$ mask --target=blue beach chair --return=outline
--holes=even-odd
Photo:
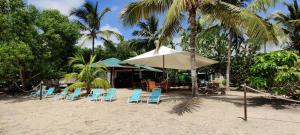
[[[55,89],[56,88],[53,87],[49,88],[44,96],[45,98],[49,96],[53,95]]]
[[[157,103],[158,104],[160,102],[161,90],[160,88],[154,88],[152,92],[147,101],[147,103]]]
[[[66,97],[66,99],[71,100],[73,100],[79,97],[81,92],[81,88],[76,88],[72,94]]]
[[[41,88],[40,87],[35,90],[37,91],[31,92],[30,96],[35,97],[39,96],[40,94],[40,90]],[[42,87],[41,85],[42,89],[42,95],[45,95],[47,91],[46,92],[46,87]]]
[[[129,97],[127,102],[130,103],[131,102],[135,102],[139,103],[140,100],[141,102],[141,94],[142,90],[140,89],[134,89],[131,96]]]
[[[62,91],[64,92],[58,93],[55,97],[55,99],[62,99],[66,98],[68,92],[68,88],[67,87]]]
[[[100,89],[92,89],[92,94],[89,94],[87,98],[92,101],[95,100],[95,101],[99,100],[100,97],[102,93],[102,90]]]
[[[103,101],[110,101],[111,103],[111,101],[116,99],[116,89],[114,88],[109,88],[106,95],[104,96],[103,97]]]

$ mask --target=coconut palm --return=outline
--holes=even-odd
[[[160,32],[159,28],[158,27],[158,20],[155,16],[151,16],[144,21],[140,21],[137,25],[139,28],[139,30],[135,30],[132,34],[134,36],[138,36],[142,38],[143,39],[139,39],[133,43],[134,47],[139,48],[140,48],[144,49],[144,53],[145,52],[152,50],[156,48],[155,41],[158,40]]]
[[[282,26],[282,27],[290,37],[293,45],[290,47],[298,51],[299,55],[300,53],[300,9],[297,0],[294,0],[293,3],[289,4],[287,3],[283,3],[287,6],[289,13],[287,14],[280,12],[278,12],[272,15],[272,16],[276,22]]]
[[[95,6],[87,2],[81,7],[77,9],[75,9],[71,11],[71,15],[75,15],[79,20],[77,21],[80,26],[81,26],[81,30],[83,31],[84,35],[82,38],[82,44],[87,40],[93,39],[92,40],[92,54],[94,54],[94,50],[95,42],[96,39],[100,39],[101,40],[109,38],[112,34],[113,35],[119,36],[119,34],[113,31],[109,30],[105,30],[101,29],[101,22],[103,18],[107,13],[111,11],[110,8],[106,8],[100,12],[98,10],[98,1]]]
[[[212,0],[142,0],[135,2],[131,3],[124,8],[121,14],[121,19],[125,25],[133,25],[137,23],[142,19],[148,18],[150,16],[154,14],[166,13],[165,19],[161,34],[160,39],[159,45],[163,44],[165,40],[164,39],[171,36],[175,33],[178,32],[181,22],[185,19],[185,15],[187,15],[189,24],[190,36],[190,43],[191,61],[192,65],[191,69],[192,81],[192,90],[193,96],[196,96],[196,93],[198,90],[195,60],[195,50],[196,28],[197,12],[204,14],[208,14],[214,18],[221,20],[225,25],[231,26],[232,30],[237,31],[243,28],[243,33],[247,34],[248,38],[255,38],[259,41],[261,40],[268,41],[274,39],[274,37],[270,36],[270,32],[268,28],[265,24],[260,17],[252,13],[251,10],[246,10],[228,3],[222,1]],[[267,3],[268,0],[265,0],[257,5],[253,5],[251,9],[263,9],[262,4]]]
[[[105,77],[106,77],[106,68],[104,64],[99,63],[95,63],[95,60],[96,56],[90,56],[90,60],[87,62],[85,61],[83,56],[78,54],[74,56],[76,57],[71,57],[69,63],[70,67],[71,65],[74,71],[73,73],[66,74],[64,77],[65,81],[69,81],[73,79],[76,79],[76,82],[69,86],[70,89],[81,88],[86,88],[88,94],[89,92],[90,94],[91,88],[96,87],[107,89],[110,86],[108,82]]]

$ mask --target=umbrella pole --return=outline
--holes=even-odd
[[[165,58],[163,54],[163,82],[165,79]]]

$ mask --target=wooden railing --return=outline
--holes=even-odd
[[[266,93],[261,91],[248,86],[244,84],[242,85],[241,85],[243,89],[244,93],[244,118],[243,118],[246,122],[247,120],[247,92],[248,90],[256,92],[261,94],[265,94],[264,95],[269,97],[283,100],[296,103],[300,103],[300,101],[291,99],[285,98],[281,96],[276,96],[269,94],[271,93]]]

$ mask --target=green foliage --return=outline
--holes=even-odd
[[[41,13],[36,20],[36,25],[38,28],[40,32],[40,36],[43,43],[44,44],[43,49],[44,50],[43,55],[45,58],[45,60],[52,64],[56,66],[52,68],[54,69],[58,69],[62,68],[65,70],[67,69],[67,65],[65,64],[68,60],[68,57],[71,57],[75,51],[75,45],[80,35],[79,31],[79,27],[76,23],[69,22],[68,17],[66,16],[61,15],[58,10],[46,10]],[[42,51],[38,51],[39,54]]]
[[[1,66],[0,76],[9,76],[9,78],[0,78],[0,81],[4,80],[8,83],[15,82],[22,83],[23,89],[30,89],[32,84],[34,84],[43,79],[56,79],[61,76],[61,73],[68,70],[65,63],[67,63],[67,58],[72,56],[75,51],[74,46],[80,34],[78,25],[69,21],[67,16],[60,15],[59,11],[51,10],[46,10],[41,12],[31,5],[25,5],[22,0],[18,0],[14,1],[10,0],[8,5],[6,0],[0,3],[0,7],[5,7],[0,9],[0,47],[3,57],[1,57],[0,65],[8,65],[6,66]]]
[[[267,80],[263,78],[259,77],[249,77],[249,81],[251,86],[255,86],[256,88],[263,89],[267,87]]]
[[[13,75],[14,73],[18,73],[20,70],[29,69],[30,69],[31,65],[30,62],[33,62],[34,57],[28,45],[22,42],[11,42],[7,43],[4,43],[0,44],[0,76],[4,76],[8,78],[5,79],[13,78],[16,76],[10,76]]]
[[[251,76],[249,79],[249,81],[251,85],[256,87],[257,88],[265,89],[275,91],[279,94],[282,93],[287,93],[291,94],[295,93],[295,86],[297,86],[298,77],[297,75],[297,71],[298,73],[300,68],[296,67],[296,63],[299,58],[295,53],[288,51],[275,51],[277,52],[272,52],[267,54],[259,55],[254,58],[254,64],[252,65],[250,70]],[[283,90],[280,92],[278,91]]]
[[[107,80],[106,79],[106,68],[104,64],[96,63],[95,65],[95,60],[96,56],[90,56],[90,60],[89,61],[85,61],[83,56],[81,55],[75,55],[75,57],[71,57],[69,61],[69,65],[72,66],[72,67],[74,71],[73,73],[65,74],[64,77],[65,81],[69,81],[72,79],[76,79],[76,82],[69,86],[70,90],[72,90],[76,88],[82,88],[82,87],[86,88],[88,93],[90,93],[91,88],[94,87],[94,88],[98,87],[106,89],[110,87],[110,86]]]

